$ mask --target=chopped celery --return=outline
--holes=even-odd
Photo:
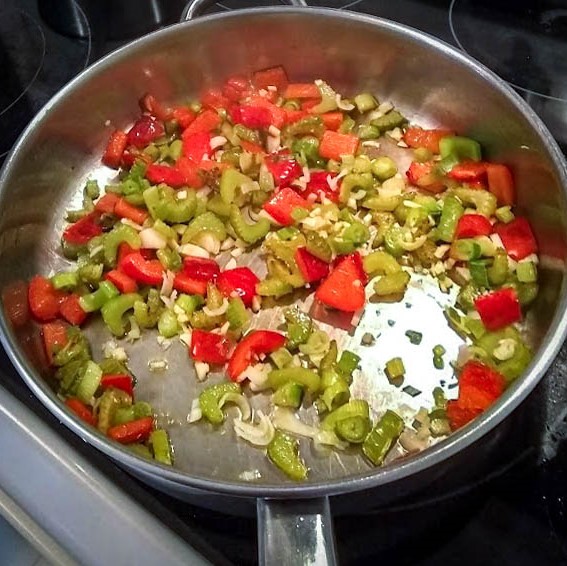
[[[336,434],[342,439],[350,443],[359,444],[364,441],[371,429],[371,419],[358,416],[354,416],[352,417],[348,417],[338,422],[336,426]]]
[[[379,181],[384,181],[394,176],[397,172],[397,165],[390,157],[382,156],[377,158],[372,161],[372,173]]]
[[[302,385],[292,381],[285,383],[274,392],[272,399],[275,405],[285,407],[290,407],[295,409],[300,408],[303,397],[304,390]]]
[[[224,414],[219,406],[219,402],[222,396],[228,393],[241,393],[241,388],[239,384],[231,382],[226,384],[226,382],[210,386],[202,391],[199,397],[199,403],[203,416],[210,422],[215,425],[221,424],[224,420]]]
[[[365,92],[359,94],[354,97],[354,103],[358,111],[362,114],[371,110],[375,109],[378,105],[376,98],[370,93]]]
[[[102,376],[102,371],[99,365],[90,360],[86,363],[82,377],[76,389],[76,396],[85,403],[90,403],[100,384]]]
[[[226,239],[227,234],[226,232],[225,223],[212,212],[208,211],[198,216],[189,224],[182,237],[182,244],[190,243],[194,243],[198,245],[203,242],[203,238],[210,236],[214,237],[219,243]]]
[[[106,302],[102,307],[101,311],[104,322],[112,333],[116,336],[120,337],[124,335],[126,331],[125,324],[123,319],[125,312],[133,308],[135,303],[142,300],[141,296],[136,293],[131,293],[115,297]]]
[[[521,283],[533,283],[537,281],[537,270],[536,265],[532,262],[526,261],[522,261],[517,264],[516,271],[516,275],[518,279]]]
[[[400,271],[398,272],[382,276],[374,283],[373,288],[376,294],[380,296],[399,294],[404,293],[410,280],[410,275],[404,271]]]
[[[279,370],[290,365],[293,359],[292,355],[286,348],[282,347],[275,351],[270,354],[270,358],[274,363]]]
[[[350,395],[349,385],[343,378],[339,378],[327,387],[324,390],[320,397],[328,411],[333,411],[348,402]]]
[[[56,290],[73,290],[79,283],[79,275],[75,272],[59,272],[51,277],[51,282],[53,286]]]
[[[396,380],[403,377],[405,373],[405,367],[401,358],[397,357],[393,358],[386,363],[385,370],[387,377],[391,380]]]
[[[395,259],[388,253],[381,251],[375,251],[363,258],[363,266],[366,273],[371,277],[378,275],[388,275],[400,272],[401,271],[401,267]]]
[[[514,220],[515,216],[512,211],[510,206],[504,206],[499,208],[495,211],[495,215],[498,220],[504,223],[508,223]]]
[[[351,376],[355,369],[357,368],[361,358],[356,354],[348,350],[344,350],[341,355],[340,359],[337,363],[337,367],[341,373]]]
[[[361,417],[369,420],[369,405],[365,400],[357,399],[350,399],[347,403],[342,405],[333,411],[326,415],[321,424],[321,428],[324,430],[335,431],[337,424],[342,420],[354,417]]]
[[[286,368],[272,370],[268,375],[268,380],[269,386],[273,389],[277,389],[285,383],[292,381],[296,382],[306,387],[310,393],[315,394],[319,390],[320,382],[320,378],[318,374],[311,370],[300,367],[288,367]]]
[[[158,320],[158,331],[160,335],[166,338],[170,338],[177,335],[180,329],[175,313],[171,310],[165,309],[161,314]]]
[[[119,295],[118,289],[109,281],[102,281],[97,290],[92,293],[80,297],[79,302],[82,309],[87,313],[99,310],[113,298]]]
[[[441,216],[437,228],[437,235],[438,239],[449,243],[453,241],[455,231],[459,218],[463,215],[464,209],[460,201],[456,198],[448,195],[444,200]]]
[[[260,218],[256,223],[250,224],[243,218],[241,210],[235,205],[231,205],[229,220],[234,231],[238,237],[248,244],[253,244],[264,238],[269,231],[271,226],[270,221],[265,218]]]
[[[332,250],[327,241],[320,235],[313,231],[307,231],[305,235],[306,239],[306,247],[307,251],[316,257],[328,263],[332,260]]]
[[[275,278],[268,278],[257,284],[256,290],[258,295],[263,296],[271,296],[277,298],[293,292],[293,287],[288,283],[279,279]]]
[[[196,309],[203,305],[204,301],[203,297],[199,295],[194,295],[180,294],[177,298],[175,304],[182,309],[187,315],[191,315]],[[230,308],[230,301],[229,306]]]
[[[234,297],[229,300],[226,316],[229,323],[229,328],[232,330],[239,330],[244,328],[248,323],[250,316],[241,298],[239,297]]]
[[[163,464],[172,465],[173,462],[171,446],[168,434],[164,429],[156,429],[150,434],[149,443],[152,449],[155,460]]]
[[[362,450],[365,456],[376,466],[381,465],[390,450],[403,431],[404,423],[402,419],[394,411],[387,410],[380,420],[379,420],[363,442]]]
[[[381,116],[370,121],[370,124],[380,129],[381,132],[385,132],[394,129],[394,128],[402,126],[407,120],[401,113],[396,110],[392,110],[382,116]]]

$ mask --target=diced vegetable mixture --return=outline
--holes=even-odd
[[[517,326],[537,293],[537,244],[527,219],[514,213],[515,191],[513,174],[506,164],[488,162],[478,142],[447,129],[426,129],[408,122],[393,105],[365,92],[347,100],[321,79],[310,83],[290,83],[283,67],[272,67],[247,77],[235,76],[203,94],[200,101],[169,107],[147,94],[140,102],[142,116],[126,131],[116,130],[111,136],[101,161],[119,172],[115,182],[102,190],[94,180],[86,183],[82,210],[69,210],[62,238],[62,254],[77,261],[73,270],[31,279],[27,291],[31,315],[42,327],[45,351],[62,400],[79,418],[139,454],[172,465],[173,451],[166,431],[156,427],[151,406],[136,397],[135,381],[122,348],[116,343],[101,363],[95,363],[81,328],[100,313],[111,338],[135,340],[152,328],[163,340],[178,337],[186,344],[198,380],[206,380],[209,371],[223,369],[227,381],[206,387],[191,405],[190,426],[222,425],[226,403],[238,405],[240,416],[232,422],[236,435],[267,454],[272,463],[293,480],[305,480],[309,472],[299,452],[298,434],[336,450],[359,449],[371,466],[381,466],[395,443],[411,452],[426,438],[443,436],[463,426],[487,409],[525,369],[532,355]],[[353,322],[370,297],[401,300],[413,272],[435,275],[442,290],[458,285],[457,303],[446,311],[447,321],[468,345],[464,356],[447,361],[442,343],[433,348],[431,372],[451,362],[459,379],[458,398],[447,402],[442,389],[436,389],[430,404],[408,426],[394,407],[378,415],[365,399],[354,398],[349,387],[361,361],[356,354],[339,348],[308,314],[296,306],[285,309],[284,327],[248,329],[263,303],[272,305],[307,288],[320,306],[353,314]],[[252,412],[249,400],[258,391],[272,391],[272,413]],[[253,248],[262,251],[267,275],[258,276],[242,261]],[[319,426],[304,425],[295,413],[302,406],[316,406]],[[381,150],[389,145],[411,156],[411,165],[402,168]],[[403,358],[389,360],[384,371],[390,380],[404,378]],[[412,345],[421,343],[421,333],[410,330],[405,334]],[[16,324],[20,310],[10,310],[6,295],[4,301]],[[420,392],[407,386],[410,396]]]

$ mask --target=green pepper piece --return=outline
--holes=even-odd
[[[371,120],[370,123],[373,126],[377,127],[381,133],[394,129],[394,128],[402,126],[407,120],[400,112],[395,110],[391,110],[391,111],[378,118]]]
[[[162,265],[166,270],[175,271],[179,271],[182,265],[182,260],[180,255],[177,251],[170,248],[162,248],[157,251],[157,257]]]
[[[332,250],[327,241],[314,231],[307,231],[305,235],[306,241],[306,247],[307,251],[319,259],[328,263],[332,260]]]
[[[182,244],[190,243],[194,243],[198,245],[206,238],[212,237],[220,243],[227,237],[225,223],[212,212],[205,212],[198,216],[189,224],[182,237]]]
[[[304,324],[291,322],[287,326],[287,338],[286,345],[288,349],[293,350],[297,349],[300,345],[306,343],[311,333],[311,325],[308,326]]]
[[[258,144],[261,142],[260,136],[258,131],[253,130],[246,127],[241,124],[235,124],[233,130],[233,132],[239,139]]]
[[[344,404],[327,415],[326,415],[321,424],[321,429],[335,432],[337,424],[342,420],[354,417],[361,417],[366,419],[370,418],[369,408],[368,404],[365,400],[357,399],[352,399],[348,401],[348,403]]]
[[[337,344],[335,340],[331,340],[328,351],[322,359],[319,365],[320,370],[322,371],[322,376],[325,373],[322,370],[333,368],[334,364],[336,363],[338,352]],[[327,387],[324,384],[323,387]]]
[[[61,289],[69,291],[74,289],[78,286],[79,282],[79,275],[75,272],[59,272],[51,277],[51,282],[54,288],[58,290],[62,290]]]
[[[459,161],[469,160],[476,161],[480,161],[482,156],[480,144],[474,140],[470,138],[459,136],[448,136],[440,140],[439,145],[440,154],[442,158],[455,158]]]
[[[361,359],[358,355],[348,350],[344,350],[337,364],[337,369],[344,375],[352,376],[352,374],[357,367]]]
[[[387,410],[383,416],[374,427],[364,441],[362,446],[362,450],[365,456],[376,466],[381,465],[390,450],[403,431],[404,423],[402,419],[393,411]]]
[[[132,406],[132,398],[125,392],[121,390],[113,388],[105,390],[100,398],[98,406],[98,415],[97,428],[105,435],[112,422],[115,411],[119,408]]]
[[[344,117],[343,121],[339,127],[338,132],[343,134],[347,134],[352,132],[354,129],[356,125],[356,121],[348,115]],[[330,159],[329,164],[331,161]]]
[[[104,248],[104,253],[105,265],[112,266],[115,264],[119,245],[124,242],[134,249],[139,249],[141,246],[141,240],[138,232],[131,227],[124,224],[120,223],[104,236],[103,244]]]
[[[308,470],[304,463],[301,459],[299,453],[299,444],[297,440],[293,439],[286,434],[276,430],[275,436],[267,448],[267,453],[270,460],[282,471],[289,477],[294,480],[299,481],[306,479]]]
[[[224,420],[224,415],[222,411],[219,407],[219,402],[222,396],[228,393],[241,393],[241,388],[239,384],[231,382],[229,383],[228,382],[213,385],[205,389],[199,396],[199,403],[203,416],[210,422],[215,425],[221,424]]]
[[[362,443],[370,431],[371,427],[371,423],[370,419],[358,416],[346,418],[338,422],[336,426],[336,433],[338,437],[350,443],[357,444]]]
[[[77,328],[72,327],[67,329],[67,336],[68,340],[64,347],[55,354],[53,361],[55,366],[63,366],[74,360],[81,360],[85,361],[90,359],[90,350],[88,342],[82,332]]]
[[[76,389],[76,394],[79,399],[85,403],[90,403],[91,400],[99,386],[102,376],[102,369],[94,362],[90,360],[86,363],[82,377]]]
[[[166,338],[170,338],[177,335],[180,329],[175,313],[169,309],[165,309],[161,314],[158,320],[158,331],[160,335]]]
[[[88,359],[83,359],[77,358],[66,363],[57,369],[54,376],[59,382],[59,392],[63,394],[74,395],[77,387],[84,373]]]
[[[211,330],[223,324],[224,323],[224,319],[222,315],[214,316],[208,316],[205,312],[201,310],[193,313],[190,317],[190,325],[195,328],[206,330]]]
[[[153,458],[152,454],[147,446],[137,443],[129,444],[125,447],[136,455],[140,457],[152,460]]]
[[[346,255],[351,253],[355,251],[355,243],[349,240],[345,240],[341,237],[335,237],[330,240],[331,247],[337,255]]]
[[[236,297],[229,299],[226,315],[230,330],[236,330],[243,329],[248,324],[250,317],[249,313],[240,297]]]
[[[102,307],[101,311],[103,319],[113,335],[120,337],[124,335],[126,331],[123,319],[125,312],[133,308],[135,303],[142,300],[141,296],[136,293],[131,293],[118,296],[111,299]]]
[[[120,294],[117,288],[109,281],[102,281],[100,284],[98,289],[94,292],[80,297],[79,302],[82,309],[88,313],[99,310],[109,301]]]
[[[239,238],[248,244],[253,244],[264,238],[269,231],[271,226],[270,221],[265,218],[260,218],[255,224],[250,224],[245,221],[239,208],[235,205],[231,205],[229,220],[234,231]]]
[[[516,270],[516,275],[520,283],[535,283],[537,280],[537,268],[533,262],[522,261],[518,263]]]
[[[134,303],[134,319],[139,326],[143,328],[152,328],[156,326],[162,310],[162,304],[158,289],[150,289],[148,292],[148,296],[146,302],[140,299]]]
[[[499,286],[505,283],[508,276],[508,257],[506,252],[498,250],[494,257],[492,265],[487,270],[488,280],[492,286]]]
[[[296,409],[300,407],[302,402],[304,390],[302,385],[294,382],[287,382],[277,389],[273,395],[272,400],[275,405],[285,407],[290,407]]]
[[[293,292],[294,288],[288,283],[279,279],[273,278],[268,278],[257,284],[256,289],[257,294],[261,296],[271,296],[275,298],[279,298],[285,295]]]
[[[452,196],[447,196],[444,201],[440,219],[436,232],[438,239],[449,243],[453,241],[456,228],[458,221],[464,212],[464,209],[460,201],[456,198]]]
[[[225,203],[230,205],[235,201],[237,190],[244,184],[253,182],[251,178],[241,173],[235,169],[230,168],[225,170],[222,174],[220,182],[220,194],[222,199]]]
[[[404,241],[404,237],[405,233],[403,228],[395,223],[387,229],[384,235],[384,245],[387,251],[390,255],[395,257],[399,257],[405,253],[405,250],[402,246],[402,242]]]
[[[166,465],[172,465],[173,462],[172,451],[169,437],[166,431],[162,429],[156,429],[150,434],[149,443],[152,448],[154,459],[159,462]]]
[[[276,231],[276,235],[283,241],[287,241],[291,240],[299,235],[300,231],[295,227],[291,226],[287,226]]]
[[[204,300],[202,296],[198,295],[194,295],[180,294],[176,300],[175,304],[184,310],[187,315],[191,315],[195,310],[204,304]]]
[[[358,112],[362,114],[371,110],[375,109],[378,105],[376,98],[370,93],[365,92],[359,94],[354,97],[354,103],[357,108]]]
[[[375,126],[368,124],[363,124],[358,127],[357,136],[362,140],[366,140],[375,139],[379,138],[381,133],[379,128]]]
[[[128,422],[142,418],[153,416],[153,411],[150,405],[146,402],[138,402],[128,407],[120,407],[115,410],[112,418],[112,422],[114,425],[127,423]]]
[[[297,136],[312,135],[318,137],[318,138],[322,136],[325,129],[322,119],[318,116],[314,115],[303,118],[292,124],[285,127],[285,134],[292,136]]]
[[[320,143],[317,137],[311,136],[307,136],[296,140],[292,143],[292,151],[295,155],[302,166],[315,166],[320,163],[321,159],[319,152],[319,147]]]
[[[296,382],[306,387],[310,393],[314,394],[319,390],[320,378],[318,374],[311,370],[300,367],[289,367],[287,368],[272,370],[268,375],[268,384],[273,389],[277,389],[285,383],[292,381]]]
[[[395,380],[403,377],[405,373],[405,368],[402,360],[400,357],[396,357],[389,360],[386,364],[385,369],[388,379]]]
[[[475,284],[481,287],[488,288],[490,285],[488,277],[488,272],[487,267],[485,261],[474,260],[469,262],[469,269],[472,280]]]

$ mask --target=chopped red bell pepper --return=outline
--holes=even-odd
[[[96,202],[95,206],[95,210],[102,214],[113,214],[116,204],[120,197],[114,193],[106,193]]]
[[[146,260],[140,251],[134,251],[123,258],[120,263],[120,270],[137,282],[149,285],[161,285],[163,280],[164,269],[160,261],[156,259]]]
[[[86,319],[88,315],[82,308],[79,301],[79,294],[73,293],[62,299],[59,310],[61,316],[68,322],[73,325],[80,326]]]
[[[187,127],[183,134],[187,136],[202,132],[210,132],[217,129],[221,123],[221,118],[215,110],[209,109],[198,114],[194,121]]]
[[[212,108],[216,110],[220,109],[227,108],[230,102],[230,100],[226,97],[224,95],[223,91],[219,88],[213,88],[215,87],[209,89],[202,93],[201,98],[201,102],[204,107]]]
[[[439,152],[439,142],[442,138],[455,135],[453,131],[445,129],[424,129],[420,127],[409,127],[404,133],[403,140],[410,148],[423,148],[427,149],[433,153],[438,154]]]
[[[196,189],[201,188],[204,184],[204,180],[201,174],[201,169],[204,163],[215,164],[219,166],[223,164],[217,164],[213,161],[196,163],[183,156],[177,160],[176,167],[183,179],[183,184],[169,185],[176,189],[184,186],[188,186]],[[168,180],[172,181],[175,179],[170,179]]]
[[[145,175],[148,180],[151,183],[155,185],[163,183],[173,188],[180,188],[189,184],[185,172],[182,172],[181,168],[179,165],[180,159],[177,167],[173,167],[166,165],[156,164],[152,163],[147,166]]]
[[[446,407],[446,411],[451,430],[454,431],[464,426],[473,420],[482,413],[482,409],[472,409],[464,408],[459,404],[457,400],[448,400]]]
[[[328,130],[337,131],[341,125],[343,121],[343,113],[338,111],[336,112],[330,112],[324,113],[320,115],[324,125]]]
[[[93,238],[102,234],[103,230],[98,221],[100,217],[96,211],[83,217],[67,227],[63,233],[63,238],[67,243],[75,245],[83,245],[88,243]]]
[[[28,296],[29,306],[33,316],[39,321],[44,322],[48,322],[56,319],[59,313],[59,309],[61,302],[65,296],[65,294],[55,289],[50,281],[44,277],[40,276],[34,276],[29,283],[28,292]]]
[[[124,198],[120,198],[117,202],[114,209],[114,214],[120,218],[126,218],[140,225],[142,225],[149,217],[149,213],[145,210],[129,203],[124,199]]]
[[[45,352],[47,357],[48,363],[52,366],[54,355],[66,345],[68,341],[67,329],[67,325],[61,321],[54,321],[42,325],[41,329]]]
[[[510,287],[505,287],[480,296],[475,299],[474,303],[484,325],[488,330],[492,331],[497,330],[521,320],[522,316],[521,307],[515,290]]]
[[[115,130],[111,135],[102,158],[102,162],[109,167],[116,169],[120,167],[123,153],[127,146],[128,140],[127,134],[123,131],[119,130]]]
[[[249,80],[245,76],[241,75],[237,75],[230,77],[226,80],[222,91],[223,95],[227,98],[232,102],[237,102],[243,97],[244,93],[248,90],[250,85]]]
[[[212,364],[223,364],[228,360],[231,343],[227,337],[221,334],[194,329],[191,336],[190,355],[194,360]]]
[[[128,444],[145,441],[149,438],[154,426],[152,417],[146,417],[139,419],[111,427],[108,430],[107,435],[112,439],[123,444]]]
[[[269,86],[275,86],[278,92],[284,92],[289,82],[285,69],[281,66],[277,66],[255,72],[253,73],[252,82],[257,89],[268,89]]]
[[[318,281],[327,276],[329,272],[329,264],[314,256],[303,247],[296,249],[295,260],[306,282],[310,283]]]
[[[448,177],[464,183],[474,184],[479,183],[483,185],[486,178],[487,168],[487,163],[480,161],[464,161],[455,165],[448,173]]]
[[[355,155],[360,141],[357,135],[351,134],[343,134],[327,130],[323,134],[319,148],[320,156],[326,159],[332,159],[340,161],[342,155]]]
[[[137,160],[147,165],[151,162],[151,157],[140,150],[134,147],[127,147],[122,156],[122,165],[126,168],[131,168]]]
[[[152,95],[148,93],[143,96],[139,101],[139,106],[143,112],[147,112],[159,120],[165,121],[170,119],[172,114],[172,110],[161,103]]]
[[[258,355],[271,353],[285,345],[286,337],[280,333],[266,330],[254,330],[244,337],[236,347],[230,358],[227,368],[228,375],[232,381],[237,381],[246,368],[255,360]]]
[[[127,138],[128,144],[140,149],[145,147],[153,141],[161,137],[166,133],[162,122],[158,121],[154,116],[145,115],[138,119],[127,133]]]
[[[306,111],[302,110],[296,110],[285,108],[286,116],[286,124],[292,124],[304,118],[310,114]]]
[[[301,101],[301,110],[302,110],[308,113],[308,114],[312,112],[312,109],[316,106],[321,103],[321,98],[315,98],[311,99],[305,99]]]
[[[322,202],[323,198],[325,198],[336,203],[339,199],[339,183],[336,189],[331,188],[329,184],[329,179],[336,177],[336,173],[321,171],[310,172],[310,179],[306,187],[305,191],[302,192],[302,196],[307,199],[311,195],[315,195],[317,201]]]
[[[321,93],[318,87],[313,83],[291,83],[287,85],[284,94],[284,98],[289,99],[314,99],[321,98]]]
[[[523,217],[518,217],[508,223],[499,223],[495,225],[494,230],[499,236],[509,256],[513,259],[517,261],[521,260],[530,255],[537,252],[538,248],[537,243],[528,220]]]
[[[239,296],[247,307],[251,307],[253,299],[256,295],[256,286],[259,282],[258,278],[248,267],[239,267],[224,271],[217,276],[217,286],[222,293],[228,297]]]
[[[333,262],[332,267],[334,269],[339,266],[342,262],[346,261],[350,261],[356,267],[357,271],[357,278],[362,281],[362,282],[365,287],[368,282],[368,277],[363,265],[362,257],[359,252],[353,252],[353,253],[346,255],[337,256]]]
[[[354,312],[362,308],[365,303],[365,297],[364,284],[365,278],[361,263],[357,262],[356,255],[360,259],[358,253],[343,257],[340,262],[333,268],[329,275],[322,283],[317,290],[315,296],[319,301],[327,306],[346,312]]]
[[[432,193],[438,193],[445,190],[445,186],[439,179],[435,169],[435,163],[430,161],[422,163],[418,162],[412,162],[406,174],[410,183],[413,185]]]
[[[125,257],[131,254],[142,250],[133,249],[129,244],[125,242],[121,242],[118,247],[117,260],[117,266],[118,270],[122,270],[122,264]],[[149,258],[144,258],[147,259]]]
[[[302,208],[307,210],[311,210],[311,204],[292,189],[288,187],[284,187],[274,194],[272,198],[263,205],[263,209],[277,222],[285,226],[291,225],[295,222],[291,213],[297,208]]]
[[[213,281],[217,278],[220,273],[220,268],[216,260],[196,257],[188,256],[183,259],[183,269],[184,273],[197,280],[206,282]]]
[[[205,295],[207,291],[207,281],[205,280],[195,278],[184,272],[179,272],[174,275],[173,288],[181,293],[192,294]]]
[[[196,114],[190,109],[184,106],[178,106],[173,109],[172,113],[172,117],[178,124],[183,131],[195,120]]]
[[[459,392],[458,401],[461,408],[468,409],[476,409],[485,410],[497,399],[502,395],[506,385],[506,380],[502,375],[488,366],[476,360],[470,360],[462,368],[459,378]]]
[[[501,206],[512,206],[515,202],[515,186],[513,177],[511,172],[507,165],[488,163],[486,167],[488,186],[488,190],[496,196],[498,205]]]
[[[277,153],[268,155],[265,159],[265,163],[268,169],[274,178],[275,186],[278,187],[284,185],[288,185],[292,182],[297,179],[303,174],[303,170],[299,163],[291,156],[287,150],[283,150]]]
[[[247,140],[240,140],[240,146],[246,151],[252,153],[262,154],[266,153],[265,149],[260,145],[253,142],[251,142]]]
[[[137,292],[138,288],[136,281],[121,271],[117,270],[111,270],[105,274],[104,278],[114,284],[119,291],[124,294],[133,293]]]
[[[270,124],[275,126],[276,128],[281,129],[286,122],[287,115],[284,109],[276,105],[266,97],[260,96],[252,96],[247,99],[247,104],[253,107],[266,109],[270,114]]]
[[[102,389],[114,388],[119,389],[125,392],[133,398],[133,379],[131,375],[125,374],[107,374],[102,376],[101,380],[100,385]]]
[[[30,311],[28,297],[28,285],[26,281],[20,280],[15,280],[2,287],[2,303],[7,316],[12,325],[17,328],[25,326],[30,321]]]
[[[93,413],[92,409],[80,400],[74,397],[66,398],[65,405],[83,421],[92,426],[96,426],[97,420]]]
[[[272,117],[270,111],[266,108],[255,106],[233,105],[229,110],[229,114],[233,123],[236,124],[241,124],[252,129],[267,129],[271,124]]]
[[[487,236],[493,232],[493,228],[491,222],[485,216],[478,214],[464,214],[459,219],[455,232],[455,238],[473,238],[477,236]]]
[[[211,136],[210,132],[201,132],[199,133],[185,136],[185,135],[182,136],[183,144],[183,155],[196,163],[200,163],[205,158],[210,157],[211,153],[211,144],[210,146]]]

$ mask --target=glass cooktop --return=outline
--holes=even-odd
[[[434,566],[461,566],[465,565],[510,566],[567,564],[567,524],[565,516],[565,494],[567,490],[567,444],[562,442],[567,433],[567,387],[563,378],[567,369],[567,351],[565,347],[544,381],[516,413],[495,435],[501,437],[502,446],[489,462],[462,462],[462,469],[409,496],[402,497],[386,505],[360,505],[362,511],[336,512],[335,521],[338,555],[342,564],[392,563],[398,565]],[[391,19],[419,29],[461,48],[500,74],[530,100],[547,97],[563,103],[567,81],[567,11],[559,0],[542,2],[518,0],[512,4],[503,0],[480,1],[460,0],[308,0],[308,4],[358,12]],[[0,10],[0,68],[3,72],[0,93],[0,161],[5,156],[22,129],[56,91],[94,60],[123,43],[97,36],[97,28],[89,23],[88,2],[63,2],[74,7],[74,22],[82,32],[70,34],[42,18],[37,6],[42,0],[3,0]],[[80,441],[43,409],[12,369],[4,386],[38,413],[113,480],[154,512],[161,520],[216,564],[256,564],[256,523],[183,503],[146,487]],[[211,5],[207,13],[271,4],[264,1],[228,0]],[[4,353],[0,351],[0,366],[10,368]],[[475,474],[466,473],[468,468],[475,468]],[[172,16],[163,23],[175,23]]]

